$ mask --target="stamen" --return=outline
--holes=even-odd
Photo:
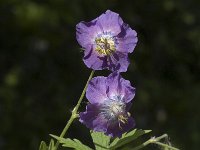
[[[115,43],[115,39],[108,33],[103,33],[105,34],[101,34],[96,37],[95,41],[96,47],[95,49],[99,54],[104,55],[109,55],[113,53],[114,51],[115,53],[116,48]]]
[[[121,123],[125,124],[128,123],[128,117],[121,115],[119,115],[118,118],[119,124],[119,128],[122,129],[121,124]],[[130,112],[129,115],[127,112],[128,116],[129,116]]]
[[[127,112],[128,117],[132,116],[131,115],[131,113],[129,112]]]
[[[125,124],[126,122],[127,124],[128,119],[129,118],[122,115],[119,115],[118,118],[118,120]]]

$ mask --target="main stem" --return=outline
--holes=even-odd
[[[68,129],[74,120],[74,118],[75,120],[78,116],[77,112],[80,105],[82,101],[82,100],[84,97],[89,81],[91,80],[93,76],[95,71],[93,69],[92,71],[83,90],[81,95],[78,101],[78,102],[74,108],[72,112],[71,116],[63,130],[59,137],[63,138],[65,135]],[[59,141],[57,141],[55,145],[54,150],[58,150],[57,149],[59,145]]]

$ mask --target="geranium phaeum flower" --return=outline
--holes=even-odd
[[[117,13],[108,10],[97,18],[89,22],[80,22],[76,27],[76,37],[79,44],[85,49],[84,56],[83,60],[87,67],[97,70],[108,69],[112,71],[126,72],[129,64],[128,53],[132,53],[135,47],[138,40],[137,37],[137,33],[128,26],[130,25],[125,24],[121,18]]]
[[[90,81],[86,92],[86,96],[90,103],[86,106],[86,111],[80,113],[80,121],[84,124],[89,128],[95,131],[103,132],[107,135],[114,137],[120,137],[123,133],[128,131],[135,126],[135,123],[133,119],[130,115],[129,111],[131,104],[131,100],[134,98],[135,94],[135,88],[131,86],[131,85],[129,81],[124,79],[116,72],[115,72],[106,77],[100,76],[94,78]]]

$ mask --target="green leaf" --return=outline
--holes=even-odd
[[[54,141],[55,140],[51,139],[48,147],[48,150],[54,150]]]
[[[39,148],[39,150],[47,150],[47,146],[45,142],[43,141],[41,141]]]
[[[108,149],[110,141],[110,137],[105,135],[104,133],[100,132],[98,132],[90,131],[93,141],[93,142],[95,146],[96,150],[103,150]]]
[[[124,145],[125,144],[126,144],[136,139],[141,136],[150,132],[152,131],[150,130],[144,130],[138,129],[140,130],[135,129],[127,133],[124,133],[121,138],[116,138],[110,145],[110,149],[115,149]]]
[[[71,140],[73,139],[65,138],[67,139],[59,137],[55,135],[50,134],[50,136],[51,136],[57,140],[60,142],[58,143],[61,143],[63,147],[67,147],[76,149],[77,150],[93,150],[91,148],[81,143],[79,140],[75,139]]]

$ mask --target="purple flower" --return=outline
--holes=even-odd
[[[121,18],[117,13],[108,10],[97,18],[89,22],[80,22],[76,27],[76,37],[79,44],[85,49],[84,56],[83,60],[87,67],[97,70],[107,69],[113,71],[126,72],[129,64],[128,53],[132,53],[135,47],[138,40],[136,31],[132,30],[129,25],[125,24]]]
[[[100,76],[94,78],[90,81],[86,92],[86,96],[90,103],[86,106],[86,111],[80,113],[80,121],[84,124],[89,128],[95,131],[103,132],[107,135],[114,137],[120,137],[123,133],[128,131],[135,126],[135,123],[132,117],[130,117],[130,113],[128,112],[130,108],[131,104],[131,100],[134,98],[135,94],[135,88],[131,86],[130,82],[129,81],[122,78],[119,73],[115,72],[106,77]]]

